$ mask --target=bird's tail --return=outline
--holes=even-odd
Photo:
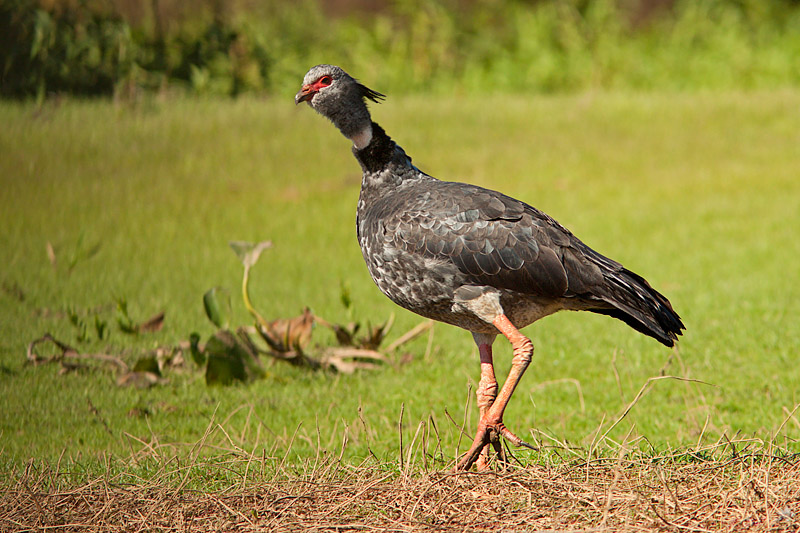
[[[600,300],[614,307],[593,309],[589,311],[614,317],[623,321],[636,330],[657,340],[668,347],[672,347],[685,326],[667,298],[651,287],[645,279],[624,268],[603,271],[605,279],[603,294],[595,294]]]

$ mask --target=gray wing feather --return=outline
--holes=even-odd
[[[523,203],[501,194],[474,186],[449,182],[439,182],[440,187],[418,196],[419,202],[405,197],[406,212],[396,214],[399,220],[396,233],[387,235],[397,248],[452,263],[466,278],[467,283],[489,285],[541,296],[562,297],[569,292],[572,276],[581,276],[581,269],[572,268],[568,271],[562,263],[562,243],[569,244],[571,234],[546,215]],[[577,251],[570,255],[570,266],[574,266],[581,252]]]
[[[577,298],[584,302],[587,310],[612,316],[671,347],[684,326],[666,298],[651,287],[644,279],[590,248],[548,215],[524,203],[499,193],[463,183],[433,181],[425,183],[425,191],[409,189],[382,205],[382,218],[387,221],[383,235],[384,243],[405,252],[431,258],[460,272],[460,289],[486,285],[544,298]]]

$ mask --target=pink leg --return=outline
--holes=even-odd
[[[470,449],[457,465],[457,470],[467,470],[475,463],[488,444],[499,444],[498,436],[501,435],[517,446],[532,447],[507,429],[502,420],[504,411],[515,389],[532,358],[533,346],[530,340],[519,332],[504,314],[497,316],[493,323],[498,330],[511,342],[513,350],[512,367],[507,378],[495,400],[481,416],[476,436]],[[483,383],[483,353],[482,356],[482,376],[481,380]]]
[[[478,344],[480,354],[481,372],[481,378],[476,392],[477,400],[477,404],[479,408],[480,419],[483,419],[497,396],[498,386],[495,376],[493,365],[492,349],[491,344],[484,342]],[[476,465],[479,470],[484,470],[488,468],[489,454],[489,442],[483,446]]]

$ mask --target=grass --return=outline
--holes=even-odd
[[[336,375],[275,364],[265,379],[246,386],[208,388],[193,366],[168,373],[169,383],[144,390],[117,387],[111,370],[86,369],[61,375],[57,365],[26,366],[26,344],[47,332],[87,353],[116,353],[131,362],[148,350],[214,331],[203,314],[201,296],[218,284],[237,294],[242,268],[226,243],[231,240],[274,241],[251,275],[251,298],[266,318],[294,316],[306,305],[328,320],[346,320],[339,287],[350,287],[356,319],[377,322],[396,314],[391,340],[421,321],[385,299],[370,281],[355,240],[354,215],[360,173],[346,142],[325,120],[287,100],[144,100],[133,106],[71,100],[36,107],[20,103],[0,102],[0,265],[0,468],[14,473],[30,459],[50,466],[61,460],[89,473],[105,471],[107,458],[158,452],[157,457],[222,454],[233,449],[282,459],[300,468],[323,450],[356,464],[372,454],[380,461],[396,462],[401,451],[397,425],[402,413],[405,452],[422,422],[428,452],[444,464],[455,456],[461,425],[478,377],[477,352],[468,333],[436,324],[430,355],[425,336],[405,346],[412,361],[372,372]],[[536,347],[534,361],[506,413],[508,426],[543,446],[543,452],[518,452],[522,460],[545,461],[551,449],[568,456],[570,447],[615,449],[618,442],[653,453],[674,448],[700,449],[726,442],[767,442],[798,452],[797,398],[800,296],[796,264],[800,251],[800,186],[797,182],[800,94],[796,89],[752,92],[660,93],[599,92],[568,96],[402,97],[372,108],[376,118],[424,170],[436,176],[500,189],[547,211],[595,248],[645,276],[671,300],[688,327],[678,349],[672,352],[615,321],[585,313],[555,315],[527,329]],[[164,309],[166,326],[156,334],[126,335],[116,327],[115,301],[126,300],[131,317],[142,320]],[[707,384],[667,379],[654,381],[603,443],[599,440],[652,377],[663,375],[701,380]],[[498,341],[498,375],[507,373],[511,350]],[[234,297],[234,325],[251,322],[241,302]],[[108,323],[109,337],[97,339],[94,318]],[[70,313],[89,324],[85,334],[69,321]],[[475,425],[474,407],[468,407],[468,434]],[[327,343],[331,337],[321,330],[314,338]],[[126,466],[146,477],[147,467]],[[48,259],[48,242],[55,256],[55,267]]]
[[[221,490],[177,490],[169,478],[188,474],[178,470],[164,471],[149,479],[133,479],[112,472],[99,477],[84,479],[47,467],[28,466],[15,482],[7,483],[0,495],[0,523],[14,531],[63,530],[163,530],[292,531],[301,530],[330,531],[376,529],[393,531],[446,530],[497,531],[498,527],[542,531],[796,531],[796,495],[800,485],[797,463],[761,457],[740,457],[714,464],[681,462],[667,455],[656,460],[630,457],[565,465],[541,465],[498,472],[459,474],[438,471],[399,476],[394,468],[368,461],[357,465],[325,460],[319,461],[307,472],[265,476],[255,467],[238,479],[233,475]],[[222,464],[201,462],[194,465],[207,471],[240,470],[251,462],[241,457],[226,459]]]

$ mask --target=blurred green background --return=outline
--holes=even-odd
[[[391,87],[395,94],[412,91],[429,93],[550,92],[610,88],[655,89],[760,88],[795,85],[800,81],[800,2],[793,0],[480,0],[330,0],[326,1],[186,0],[1,0],[0,7],[0,69],[2,96],[45,96],[50,93],[131,97],[142,91],[178,91],[206,95],[236,95],[246,92],[288,95],[307,66],[323,62],[338,64],[380,87]]]

